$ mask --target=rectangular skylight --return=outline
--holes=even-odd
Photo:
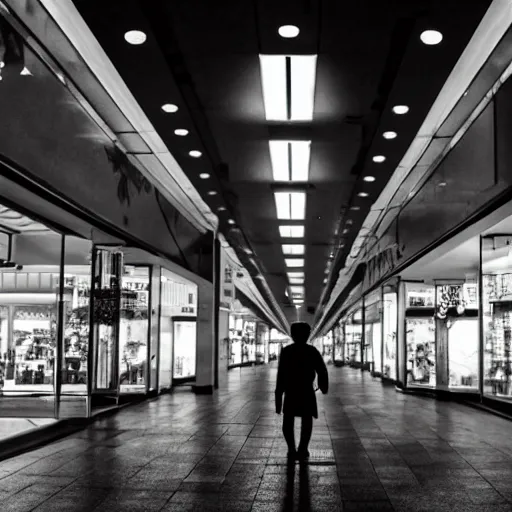
[[[279,229],[281,237],[286,238],[300,238],[304,237],[304,226],[279,226]]]
[[[304,284],[304,278],[289,278],[289,283],[292,285],[299,285]]]
[[[306,247],[302,244],[285,244],[281,246],[285,255],[300,255],[304,254],[305,248]]]
[[[288,272],[287,274],[289,279],[296,278],[300,278],[304,279],[305,274],[303,273],[305,272]]]
[[[273,177],[275,181],[308,181],[309,175],[310,149],[311,141],[294,141],[272,140],[269,144],[270,153],[273,172]]]
[[[275,192],[275,197],[277,213],[277,218],[281,220],[304,220],[305,216],[305,208],[306,194],[303,192]]]
[[[290,291],[291,291],[293,295],[298,294],[304,295],[304,287],[302,286],[290,286]]]
[[[287,267],[303,267],[304,265],[304,259],[299,259],[293,258],[295,259],[287,259],[289,258],[285,259],[285,263]]]
[[[313,117],[317,55],[260,55],[260,65],[266,117],[267,121],[311,121]],[[288,92],[292,96],[288,99]]]

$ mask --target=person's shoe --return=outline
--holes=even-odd
[[[298,450],[297,453],[297,459],[300,460],[306,460],[309,458],[310,454],[308,450]]]

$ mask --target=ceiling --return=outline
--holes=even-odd
[[[352,3],[335,0],[173,0],[109,0],[74,0],[75,5],[173,155],[219,218],[221,231],[237,246],[253,276],[261,272],[290,322],[296,319],[296,312],[285,292],[289,283],[281,243],[304,243],[305,302],[300,311],[302,319],[311,320],[322,296],[330,289],[369,210],[409,146],[449,74],[491,2],[487,0],[473,0],[460,9],[460,0],[361,0]],[[313,121],[295,122],[266,121],[259,54],[292,55],[317,55]],[[273,178],[268,140],[311,140],[311,156],[307,183],[276,183]],[[306,192],[306,218],[301,222],[278,222],[274,191],[290,190]],[[284,240],[280,237],[279,225],[305,225],[305,239]],[[444,35],[441,44],[434,46],[422,44],[420,36],[425,29],[436,29]],[[148,36],[143,45],[128,45],[123,36],[128,30],[141,30]],[[278,36],[279,26],[292,24],[300,28],[299,36],[290,40]],[[167,102],[180,106],[178,112],[168,115],[159,108]],[[395,115],[391,107],[406,104],[410,109],[406,115]],[[388,141],[381,135],[388,131],[397,131],[397,138]],[[173,133],[178,127],[190,131],[183,138]],[[189,150],[201,150],[201,158],[190,158]],[[385,155],[383,164],[371,161],[374,155]],[[375,176],[375,182],[363,182],[364,176]],[[210,174],[210,179],[200,179],[200,173]]]

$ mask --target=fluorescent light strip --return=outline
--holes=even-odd
[[[286,238],[300,238],[304,237],[304,226],[279,226],[279,229],[281,237]]]
[[[294,55],[290,56],[280,55],[260,55],[260,64],[264,102],[267,121],[311,121],[313,117],[317,55]],[[287,77],[286,62],[287,57],[290,61],[290,72],[291,116],[288,117]]]
[[[289,279],[294,278],[304,278],[305,275],[304,272],[288,272],[287,274]]]
[[[289,283],[292,285],[299,285],[304,284],[304,278],[289,278]]]
[[[286,63],[285,56],[279,55],[260,55],[260,65],[262,80],[262,85],[266,116],[266,120],[271,121],[280,121],[287,120],[287,92]]]
[[[291,56],[291,121],[312,121],[313,117],[316,74],[316,69],[317,55],[309,55],[305,56]]]
[[[292,295],[297,294],[304,294],[304,287],[302,286],[290,286],[290,290],[292,294]]]
[[[269,142],[269,147],[273,173],[273,179],[276,181],[308,181],[309,177],[309,169],[311,141],[293,141],[273,140]],[[291,155],[291,163],[290,160],[290,153]]]
[[[286,266],[291,268],[296,267],[296,268],[305,266],[304,265],[304,259],[290,259],[286,258],[285,261]]]
[[[304,220],[305,216],[305,206],[306,196],[304,192],[275,192],[275,197],[277,213],[277,218],[281,220]]]
[[[305,248],[306,247],[302,244],[283,244],[282,247],[283,253],[286,255],[300,255],[304,254]]]

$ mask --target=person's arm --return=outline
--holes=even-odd
[[[282,402],[284,390],[285,380],[286,365],[285,360],[285,352],[282,348],[279,358],[277,378],[275,393],[275,399],[276,413],[280,415],[282,408]]]
[[[328,371],[323,358],[318,350],[315,347],[315,370],[317,374],[318,378],[318,386],[323,394],[327,394],[329,385],[328,380]]]

